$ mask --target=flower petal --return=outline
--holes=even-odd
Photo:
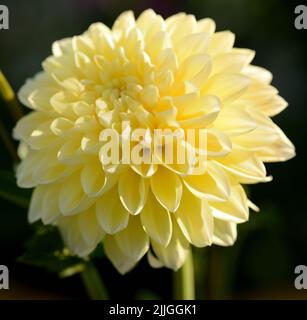
[[[248,201],[244,190],[241,185],[232,186],[230,196],[228,200],[223,202],[210,202],[211,207],[213,216],[216,218],[227,221],[231,221],[237,223],[241,223],[247,221],[249,217]]]
[[[278,95],[277,95],[273,97],[272,97],[270,101],[269,101],[265,104],[259,105],[259,107],[258,109],[268,116],[272,117],[278,114],[284,110],[288,105],[288,102]]]
[[[195,196],[202,197],[208,200],[219,201],[225,201],[230,195],[231,190],[230,186],[230,182],[227,175],[224,170],[212,162],[208,161],[207,164],[207,172],[202,175],[192,175],[184,177],[183,179],[186,186]]]
[[[229,103],[239,98],[248,88],[250,84],[250,79],[238,73],[233,74],[229,73],[220,73],[210,78],[210,79],[207,83],[202,90],[202,94],[209,94],[218,96],[221,100],[223,104]]]
[[[75,210],[79,207],[80,207],[82,200],[86,199],[85,198],[85,195],[80,182],[80,172],[78,171],[74,173],[69,177],[67,177],[63,183],[59,193],[59,203],[60,211],[61,211],[63,215],[68,215],[73,214]]]
[[[160,165],[159,168],[155,174],[151,177],[150,181],[151,185],[151,189],[156,198],[161,205],[166,209],[172,212],[177,210],[181,199],[182,191],[182,184],[180,178],[176,174],[172,172],[168,169]],[[167,180],[167,184],[163,182]]]
[[[195,34],[188,35],[180,40],[176,43],[174,45],[174,49],[177,55],[178,60],[181,62],[185,60],[185,59],[193,54],[195,55],[197,54],[201,54],[205,53],[209,43],[209,40],[210,36],[206,33],[193,33]]]
[[[40,158],[38,162],[33,170],[32,175],[33,179],[35,180],[37,184],[49,184],[58,180],[72,173],[75,169],[62,164],[57,159],[56,152],[51,151],[47,152],[40,152]]]
[[[218,117],[214,123],[214,127],[220,130],[230,136],[242,135],[250,132],[257,128],[257,123],[255,119],[246,111],[239,105],[232,105],[222,109]]]
[[[41,210],[42,217],[41,218],[43,223],[46,224],[51,224],[55,222],[61,214],[59,207],[59,187],[57,184],[53,184],[48,186],[45,192],[44,192],[42,205]]]
[[[232,151],[232,152],[225,157],[219,159],[218,164],[222,165],[225,170],[233,175],[242,183],[251,183],[264,182],[267,180],[265,167],[262,161],[252,153],[241,149],[235,146]]]
[[[31,199],[28,216],[28,219],[29,223],[33,223],[37,221],[42,218],[43,212],[43,203],[44,195],[48,188],[47,186],[41,185],[34,189]]]
[[[244,75],[245,75],[253,79],[262,83],[267,84],[271,83],[273,77],[271,72],[261,67],[256,66],[252,65],[248,65],[242,70]]]
[[[234,73],[239,72],[246,66],[251,62],[255,55],[255,52],[251,50],[245,49],[240,49],[236,48],[229,51],[231,52],[222,53],[215,55],[212,62],[213,66],[212,74],[216,74],[221,72],[228,73]]]
[[[119,200],[117,191],[115,186],[114,188],[105,193],[98,198],[96,204],[96,213],[97,219],[100,225],[105,232],[109,234],[114,234],[126,228],[128,224],[129,216],[129,212],[124,208]]]
[[[209,34],[213,34],[215,30],[216,26],[214,20],[213,20],[210,18],[206,18],[199,20],[197,23],[198,31],[201,32],[205,32]]]
[[[206,200],[195,197],[188,189],[184,188],[182,197],[179,208],[175,213],[175,217],[183,233],[190,243],[198,247],[203,247],[209,245],[211,245],[212,241],[213,229],[213,217],[209,206],[206,201]]]
[[[187,58],[181,65],[177,74],[177,81],[187,80],[192,82],[199,87],[200,87],[205,83],[209,76],[211,71],[211,61],[210,57],[206,54],[201,54],[197,55],[193,55]]]
[[[79,227],[81,233],[85,241],[89,246],[93,246],[97,244],[98,242],[102,240],[104,234],[99,225],[96,216],[95,212],[95,208],[93,205],[92,207],[83,212],[78,215],[78,219]]]
[[[69,217],[65,217],[61,219],[58,225],[61,234],[65,243],[72,253],[83,258],[85,258],[90,252],[94,250],[96,245],[92,246],[89,246],[82,236],[79,226],[78,220],[78,216],[73,216]]]
[[[16,125],[13,131],[13,135],[15,139],[23,139],[27,141],[31,135],[34,130],[40,125],[43,123],[47,123],[50,119],[45,113],[34,111],[35,112],[31,112],[19,120]]]
[[[150,237],[162,245],[167,246],[171,240],[172,230],[172,224],[169,212],[160,205],[155,198],[155,196],[150,192],[149,192],[147,201],[140,215],[142,224],[145,230]]]
[[[179,227],[174,219],[172,219],[173,227],[173,231],[171,240],[168,246],[165,247],[153,240],[151,240],[152,247],[154,252],[163,265],[176,271],[184,264],[187,255],[189,251],[189,244],[183,235]]]
[[[89,196],[94,196],[98,194],[102,191],[104,187],[106,182],[106,178],[102,167],[100,162],[97,160],[98,161],[93,161],[88,163],[82,170],[80,177],[81,180],[81,184],[85,193]]]
[[[122,274],[124,274],[131,270],[135,265],[136,263],[137,262],[125,255],[118,245],[116,240],[115,240],[114,236],[106,236],[104,240],[104,249],[107,256],[110,260],[115,268]]]
[[[232,151],[232,143],[228,136],[220,130],[219,130],[215,128],[209,128],[207,131],[207,154],[208,158],[222,158],[224,157]]]
[[[217,245],[224,246],[232,246],[236,240],[237,236],[237,224],[233,222],[230,222],[217,219],[214,219],[214,228],[213,243]]]
[[[197,22],[194,15],[180,14],[169,17],[166,21],[166,24],[168,33],[171,35],[174,44],[180,40],[184,37],[194,33],[196,31],[197,27]]]
[[[154,268],[159,268],[163,267],[163,263],[157,259],[151,251],[150,249],[147,254],[147,259],[150,266]]]
[[[276,125],[276,129],[278,133],[278,137],[274,143],[268,146],[265,146],[256,152],[258,157],[260,157],[262,161],[269,162],[275,162],[286,161],[294,157],[295,155],[295,147],[292,143],[282,131]]]
[[[123,205],[131,214],[135,215],[139,213],[143,208],[145,204],[146,199],[148,190],[148,186],[145,180],[139,175],[132,170],[129,170],[122,174],[119,181],[118,190],[120,199]]]
[[[121,14],[117,18],[113,25],[112,30],[115,31],[123,31],[125,32],[131,28],[135,25],[135,21],[133,12],[131,11],[126,11]]]
[[[33,177],[33,175],[32,168],[36,168],[36,165],[39,164],[40,160],[40,154],[36,152],[30,151],[32,152],[28,152],[26,156],[23,160],[17,167],[17,174],[16,172],[17,180],[17,185],[22,188],[31,188],[37,186],[37,182]]]
[[[50,103],[51,98],[58,90],[57,86],[52,80],[49,75],[43,72],[39,72],[33,79],[28,79],[24,85],[21,88],[18,93],[18,97],[21,102],[26,106],[31,109],[37,110],[41,110],[47,113],[51,112],[52,110]]]
[[[211,56],[212,56],[219,53],[227,52],[231,50],[234,44],[235,36],[232,32],[228,31],[220,31],[222,32],[217,32],[212,35],[210,41],[209,47],[207,51]]]
[[[129,221],[127,228],[115,234],[114,238],[115,237],[117,244],[121,250],[128,258],[136,262],[138,261],[145,255],[149,248],[149,240],[148,236],[144,230],[141,223],[139,216],[130,216]]]

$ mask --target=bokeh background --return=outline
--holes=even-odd
[[[229,29],[236,34],[235,46],[251,48],[257,51],[254,63],[267,68],[274,73],[273,85],[279,89],[280,93],[289,103],[289,107],[274,119],[283,129],[296,146],[297,156],[289,162],[267,165],[267,172],[275,177],[271,183],[255,185],[249,189],[251,199],[261,208],[261,213],[251,213],[250,222],[239,226],[238,242],[231,248],[214,247],[195,250],[197,280],[197,296],[202,299],[307,299],[307,291],[294,289],[294,267],[301,264],[307,265],[307,227],[306,186],[307,150],[306,146],[307,132],[307,89],[307,30],[296,30],[294,26],[294,7],[306,1],[248,0],[58,0],[49,1],[23,0],[1,0],[0,3],[8,6],[10,11],[10,30],[0,30],[0,67],[16,91],[26,79],[41,69],[40,62],[50,54],[52,41],[81,33],[93,22],[102,21],[110,26],[119,13],[132,8],[137,15],[143,10],[150,7],[165,17],[181,11],[194,14],[198,18],[211,17],[217,22],[217,30]],[[0,196],[0,263],[8,266],[10,270],[10,290],[0,290],[0,299],[57,299],[85,298],[86,294],[78,275],[61,280],[55,274],[17,262],[16,258],[23,253],[25,243],[34,231],[26,219],[26,211],[6,200]],[[112,298],[146,299],[151,298],[164,299],[172,297],[172,273],[165,269],[154,270],[149,267],[145,258],[134,270],[124,277],[118,274],[107,260],[103,259],[97,264]],[[13,175],[4,173],[12,169],[12,161],[4,146],[0,141],[0,186],[7,188],[14,183]],[[10,132],[14,124],[0,100],[0,116],[6,129]]]

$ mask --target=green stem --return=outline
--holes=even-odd
[[[85,269],[81,272],[81,276],[82,280],[87,292],[90,299],[95,300],[108,300],[109,298],[106,289],[98,272],[94,264],[90,262],[89,261],[86,265]]]
[[[14,92],[12,88],[4,75],[0,69],[0,95],[4,101],[7,105],[12,116],[15,121],[18,121],[23,115],[23,111],[21,106],[18,101]]]
[[[7,80],[0,69],[0,96],[6,104],[15,122],[23,116],[23,112],[21,107],[17,100],[14,92],[12,88]],[[15,164],[20,160],[17,154],[15,145],[12,139],[10,134],[8,134],[4,125],[0,119],[0,138],[4,144],[8,151]]]
[[[178,271],[174,272],[174,298],[177,300],[194,300],[195,298],[195,288],[194,273],[194,269],[192,251],[190,250],[187,256],[185,264],[181,267]]]
[[[0,118],[0,138],[5,146],[11,157],[14,163],[18,163],[19,162],[19,158],[17,154],[16,148],[13,141],[11,137],[8,133],[3,123]]]

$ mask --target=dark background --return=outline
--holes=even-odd
[[[149,0],[145,1],[101,0],[66,0],[40,1],[0,0],[0,4],[8,5],[10,12],[10,30],[0,30],[0,67],[14,88],[18,90],[27,77],[33,76],[40,68],[41,61],[50,54],[52,41],[81,33],[93,22],[101,21],[110,26],[118,15],[124,10],[133,9],[137,15],[143,10],[150,7],[165,17],[180,11],[190,12],[198,18],[211,17],[216,21],[218,31],[228,29],[236,34],[235,46],[251,48],[257,53],[253,63],[268,68],[274,75],[273,84],[289,103],[288,109],[273,119],[296,145],[297,157],[288,162],[267,165],[267,172],[275,177],[271,183],[254,185],[249,188],[251,198],[261,209],[261,213],[251,213],[250,222],[239,226],[238,242],[231,248],[215,247],[195,250],[198,298],[222,298],[307,299],[307,291],[294,289],[294,266],[307,263],[306,157],[306,144],[307,132],[306,125],[307,107],[306,103],[307,63],[307,30],[296,30],[294,26],[294,7],[299,4],[307,4],[304,0],[298,2],[270,0],[193,0],[167,1]],[[63,298],[85,298],[85,292],[78,275],[61,281],[54,274],[16,262],[16,258],[23,253],[25,242],[33,232],[26,219],[26,211],[0,198],[0,263],[8,266],[10,270],[11,287],[10,291],[0,290],[0,299]],[[145,258],[131,273],[123,277],[116,272],[108,261],[102,260],[97,265],[107,286],[112,298],[171,298],[172,283],[170,271],[165,269],[156,270],[149,267]],[[4,147],[0,143],[0,170],[11,170],[12,162]],[[0,100],[0,116],[8,131],[12,129],[13,123]]]

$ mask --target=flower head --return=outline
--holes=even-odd
[[[247,198],[242,185],[268,181],[264,162],[284,161],[294,156],[294,146],[270,118],[288,106],[271,84],[272,75],[267,70],[251,65],[254,54],[251,50],[234,48],[234,36],[230,31],[215,32],[215,22],[208,18],[197,21],[194,16],[181,13],[164,19],[151,10],[146,10],[135,20],[132,12],[126,12],[119,16],[111,29],[101,23],[92,24],[84,34],[55,42],[52,47],[52,55],[43,62],[43,70],[21,88],[19,95],[21,101],[33,111],[18,122],[13,134],[21,141],[19,152],[22,159],[17,171],[18,185],[25,188],[34,188],[29,214],[29,222],[40,220],[45,224],[58,225],[67,246],[77,255],[86,256],[102,241],[107,255],[117,269],[123,273],[127,272],[147,253],[151,266],[163,265],[176,270],[184,263],[190,245],[204,247],[213,244],[225,246],[234,244],[237,224],[248,220],[249,207],[255,207]],[[201,145],[188,145],[183,137],[174,143],[185,152],[192,149],[197,153],[205,152],[207,160],[198,164],[203,170],[196,175],[189,151],[185,163],[150,162],[146,163],[125,163],[121,157],[118,163],[105,163],[107,141],[101,136],[105,128],[117,133],[119,144],[123,146],[127,132],[139,128],[146,129],[150,142],[154,129],[205,130],[207,142],[204,151]],[[131,140],[125,148],[131,147]],[[159,145],[164,151],[165,144]]]

